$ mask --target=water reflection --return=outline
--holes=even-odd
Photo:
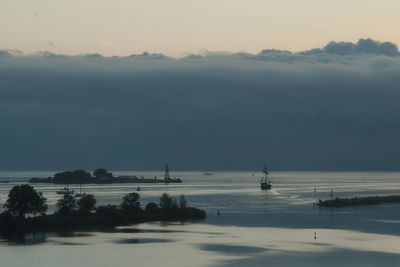
[[[207,265],[240,266],[250,265],[261,266],[269,265],[274,266],[350,266],[373,265],[400,266],[400,227],[400,205],[392,204],[364,207],[337,209],[321,209],[311,204],[320,198],[327,199],[333,187],[336,197],[348,197],[397,193],[400,189],[400,174],[388,173],[277,173],[273,178],[279,181],[270,192],[262,192],[259,188],[258,180],[246,173],[240,172],[221,173],[215,172],[213,176],[204,177],[202,173],[185,172],[178,175],[185,182],[180,185],[140,185],[144,189],[141,193],[142,206],[151,201],[157,201],[162,192],[166,192],[173,196],[185,195],[189,204],[207,210],[208,218],[202,223],[150,223],[110,229],[98,229],[94,232],[82,232],[40,233],[24,235],[1,235],[0,257],[5,266],[14,266],[47,267],[54,266],[113,267],[126,266],[133,262],[139,266],[203,266]],[[89,185],[84,191],[95,195],[99,205],[108,204],[119,204],[123,195],[136,190],[137,185]],[[59,197],[55,192],[57,185],[38,184],[34,187],[39,191],[43,192],[53,206]],[[0,184],[0,198],[5,200],[9,189],[18,182],[7,184]],[[318,239],[313,239],[316,231]],[[187,258],[191,261],[181,261]]]
[[[400,251],[396,244],[400,244],[400,237],[392,235],[371,234],[354,231],[322,229],[297,229],[262,227],[224,226],[201,224],[187,224],[183,226],[176,224],[165,226],[153,223],[120,228],[112,232],[99,232],[87,233],[83,232],[43,234],[33,234],[18,238],[13,242],[25,245],[22,255],[30,256],[21,258],[21,250],[17,250],[11,246],[3,246],[0,250],[0,256],[7,262],[13,264],[4,266],[28,266],[32,267],[69,266],[75,265],[87,267],[92,266],[101,267],[106,266],[121,267],[132,261],[139,265],[156,266],[162,261],[165,266],[202,266],[206,265],[239,266],[263,266],[267,263],[273,266],[319,266],[323,265],[332,266],[358,266],[369,261],[359,260],[358,257],[375,257],[371,262],[378,263],[378,259],[382,260],[386,265],[400,262]],[[341,257],[348,262],[342,262],[334,257]],[[30,262],[30,257],[36,257],[37,262]],[[33,249],[26,245],[34,245],[41,244]],[[314,232],[318,232],[318,239],[314,239]],[[67,255],[75,255],[70,260]],[[58,263],[59,257],[65,260]],[[117,259],[117,261],[111,262],[110,259]],[[187,258],[191,261],[181,261]],[[300,264],[295,263],[300,260]]]
[[[114,240],[113,243],[120,244],[138,244],[155,243],[162,243],[173,242],[174,240],[169,239],[151,238],[122,238],[124,239]]]
[[[63,238],[67,238],[90,237],[94,235],[92,233],[80,232],[72,232],[62,231],[60,232],[30,232],[26,233],[22,232],[10,233],[4,233],[0,234],[0,242],[4,245],[26,245],[28,246],[41,244],[46,243],[58,243],[51,240],[58,237]],[[78,243],[64,241],[59,244],[78,244]],[[79,243],[80,245],[84,243]]]
[[[60,237],[68,237],[72,238],[77,237],[89,237],[94,235],[92,233],[82,232],[68,231],[64,231],[62,232],[58,232],[54,234],[55,236]]]
[[[253,255],[252,257],[229,259],[220,261],[215,265],[222,266],[289,266],[305,267],[314,266],[353,266],[357,267],[374,266],[399,266],[400,262],[400,257],[396,254],[377,252],[367,252],[363,251],[338,249],[332,251],[319,253],[314,251],[304,252],[299,252],[277,253],[273,252],[262,254]]]
[[[34,245],[41,244],[47,242],[47,240],[48,234],[42,233],[38,232],[40,233],[4,233],[0,234],[2,244],[13,245]]]
[[[198,248],[202,250],[209,251],[217,253],[221,253],[231,255],[240,255],[254,253],[258,253],[266,251],[266,248],[249,246],[237,245],[216,244],[202,244],[198,245]]]

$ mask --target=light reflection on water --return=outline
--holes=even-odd
[[[274,173],[272,177],[273,181],[273,190],[264,192],[259,189],[259,176],[250,172],[214,172],[212,176],[205,176],[200,172],[174,172],[173,176],[183,179],[183,184],[133,184],[87,185],[82,186],[82,191],[95,195],[99,205],[110,204],[119,204],[124,194],[135,191],[139,185],[142,206],[151,201],[158,202],[158,198],[164,191],[177,198],[181,193],[185,195],[189,205],[205,209],[209,217],[201,223],[164,225],[156,224],[143,224],[133,227],[132,231],[124,230],[105,233],[76,233],[71,236],[52,234],[24,237],[3,239],[0,249],[0,256],[11,264],[6,266],[56,266],[69,266],[73,264],[79,266],[110,266],[110,257],[118,257],[111,265],[116,266],[126,266],[127,261],[140,265],[152,266],[160,264],[165,266],[244,265],[264,265],[265,261],[278,263],[282,266],[291,264],[291,260],[298,259],[315,266],[320,266],[322,258],[329,258],[334,263],[338,263],[333,256],[341,255],[348,260],[348,266],[362,264],[362,260],[356,260],[361,257],[368,259],[370,254],[388,264],[399,263],[400,228],[396,222],[400,221],[400,206],[395,204],[339,209],[320,209],[312,205],[319,199],[328,199],[332,189],[335,197],[348,197],[374,195],[398,194],[400,187],[400,173],[356,173],[300,172]],[[53,172],[27,173],[0,173],[4,180],[19,177],[11,182],[0,184],[0,198],[2,202],[6,200],[9,189],[28,177],[48,177]],[[60,196],[54,192],[63,186],[50,184],[34,184],[35,188],[48,199],[51,211]],[[113,172],[118,175],[142,175],[146,178],[162,177],[162,173],[152,172]],[[22,251],[38,260],[30,262],[27,257],[14,257]],[[50,257],[46,251],[54,253],[60,257]],[[79,191],[79,185],[70,185],[75,191]],[[192,259],[182,263],[181,257]],[[312,238],[317,231],[317,239]],[[220,210],[220,218],[216,215]]]

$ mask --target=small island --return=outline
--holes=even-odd
[[[157,177],[151,178],[153,179],[143,177],[139,178],[136,176],[115,176],[110,172],[103,168],[96,169],[93,173],[93,177],[88,171],[82,170],[67,171],[56,173],[53,177],[43,178],[32,178],[28,181],[31,183],[43,183],[66,184],[100,184],[123,183],[182,183],[182,180],[178,178],[170,178],[168,166],[166,164],[165,169],[164,179],[157,179]]]
[[[57,211],[52,214],[46,214],[48,207],[46,203],[46,199],[41,193],[36,191],[32,186],[27,184],[15,186],[11,189],[8,195],[8,199],[3,206],[6,210],[0,214],[0,234],[24,233],[29,232],[68,231],[84,230],[88,231],[153,221],[185,221],[202,220],[206,218],[206,211],[188,206],[184,195],[179,196],[179,202],[164,192],[159,199],[159,203],[151,202],[146,205],[144,209],[141,207],[139,194],[134,192],[127,194],[123,197],[120,205],[108,205],[96,207],[96,200],[93,195],[87,194],[80,198],[76,198],[71,194],[65,194],[62,198],[58,200],[56,205]]]
[[[374,196],[366,197],[344,198],[337,198],[330,200],[324,200],[326,201],[319,200],[318,206],[323,207],[336,207],[334,208],[343,207],[355,206],[366,205],[371,205],[385,203],[400,203],[400,195],[393,195],[389,196]]]

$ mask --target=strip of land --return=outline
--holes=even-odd
[[[62,198],[58,200],[56,204],[57,210],[52,214],[45,214],[48,208],[47,199],[43,196],[41,192],[37,192],[32,186],[25,184],[15,186],[9,191],[8,198],[3,207],[5,210],[0,213],[0,236],[4,234],[31,232],[41,232],[73,230],[95,230],[101,228],[111,228],[117,226],[141,223],[152,221],[181,221],[202,220],[206,218],[206,211],[192,207],[188,207],[184,195],[179,195],[179,204],[174,197],[170,197],[167,193],[163,193],[159,199],[159,203],[151,202],[146,205],[144,209],[140,206],[140,195],[135,192],[129,193],[124,196],[120,205],[108,205],[96,207],[96,200],[92,194],[85,194],[79,198],[69,193],[65,193]]]
[[[344,198],[338,198],[330,200],[319,200],[318,206],[323,207],[346,207],[351,206],[372,205],[384,203],[400,203],[400,195],[391,195],[389,196],[372,196],[366,197]]]
[[[145,178],[143,177],[139,178],[135,176],[119,176],[115,177],[112,173],[105,169],[101,168],[95,170],[92,174],[84,170],[65,171],[63,172],[55,173],[53,177],[43,178],[32,178],[28,181],[31,183],[43,183],[66,184],[99,184],[122,183],[182,183],[182,180],[178,178],[173,178],[169,177],[169,173],[165,175],[164,179],[158,179],[157,177],[151,178]]]
[[[69,180],[64,181],[60,181],[51,177],[47,178],[32,178],[28,181],[31,183],[42,183],[65,184],[100,184],[123,183],[137,183],[141,184],[146,183],[182,183],[182,180],[178,178],[160,179],[141,178],[134,176],[118,176],[111,179],[100,179],[96,178],[86,179],[77,179],[73,177]],[[9,181],[5,182],[9,184]]]
[[[72,212],[68,214],[63,214],[57,213],[32,217],[24,218],[13,217],[10,213],[0,213],[0,235],[6,233],[34,232],[67,231],[74,231],[79,230],[92,231],[101,229],[153,221],[194,221],[206,219],[206,214],[203,210],[191,207],[163,209],[159,208],[145,210],[138,208],[130,210],[124,210],[114,205],[100,206],[94,213],[84,213],[77,211]]]

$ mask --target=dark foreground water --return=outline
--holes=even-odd
[[[173,196],[185,195],[189,205],[205,209],[209,217],[200,223],[144,224],[118,228],[114,231],[102,232],[53,233],[5,237],[0,240],[1,266],[153,266],[289,266],[400,266],[400,204],[389,204],[352,208],[334,209],[318,208],[312,204],[319,199],[328,199],[332,190],[335,197],[345,197],[400,194],[400,173],[357,173],[305,172],[273,173],[272,178],[274,183],[272,191],[264,192],[259,189],[259,175],[248,172],[215,172],[210,177],[198,172],[174,172],[173,175],[182,179],[182,184],[159,185],[139,184],[142,206],[151,201],[158,202],[158,198],[164,191]],[[123,195],[136,190],[138,184],[84,185],[82,191],[93,194],[100,204],[119,204]],[[0,176],[4,180],[12,180],[12,183],[0,184],[0,200],[3,204],[11,187],[21,183],[29,177],[48,177],[53,172],[2,172]],[[55,194],[61,186],[49,184],[35,184],[35,188],[47,197],[51,211],[60,195]],[[134,174],[148,178],[163,175],[155,172],[113,172],[120,175]],[[79,185],[70,185],[74,190],[79,191]]]

